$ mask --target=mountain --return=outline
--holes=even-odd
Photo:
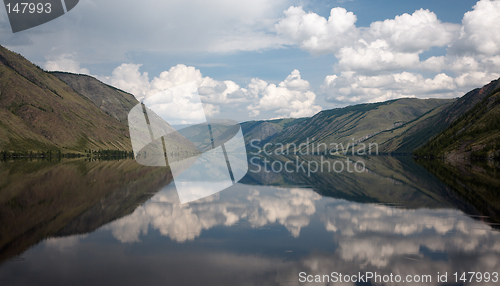
[[[101,82],[93,77],[86,75],[80,75],[63,72],[50,72],[64,82],[79,94],[89,99],[105,113],[115,118],[124,124],[128,124],[127,119],[129,111],[139,103],[133,95]]]
[[[437,122],[437,118],[444,110],[448,109],[454,102],[450,102],[432,109],[421,116],[396,128],[381,132],[366,140],[365,144],[377,144],[379,147],[379,152],[385,154],[411,154],[412,151],[425,142],[439,131],[431,127]]]
[[[452,123],[451,125],[421,148],[414,153],[420,156],[445,157],[451,160],[455,160],[473,157],[480,158],[500,158],[500,80],[496,80],[482,88],[468,94],[473,96],[473,102],[478,102],[476,104]]]
[[[405,124],[393,130],[382,132],[369,139],[366,143],[378,143],[381,152],[390,153],[410,153],[423,145],[433,137],[437,135],[456,121],[461,116],[473,108],[482,101],[495,90],[499,88],[500,84],[499,80],[495,80],[481,88],[474,89],[463,96],[454,102],[439,107],[422,116],[414,121]],[[482,122],[486,125],[492,127],[491,123]]]
[[[444,106],[448,105],[454,100],[432,99],[415,99],[405,98],[379,103],[363,104],[322,111],[310,118],[304,118],[292,120],[287,119],[247,122],[242,125],[246,138],[247,145],[254,145],[249,147],[262,146],[269,143],[267,150],[276,149],[279,143],[300,145],[308,143],[323,148],[319,151],[324,151],[324,144],[330,147],[332,143],[341,144],[345,147],[364,142],[373,137],[385,132],[394,130]],[[250,142],[255,139],[259,141]]]
[[[242,127],[242,131],[245,135],[246,138],[248,138],[265,141],[270,139],[281,132],[285,129],[291,126],[294,126],[307,120],[307,118],[302,118],[296,119],[288,118],[286,119],[282,119],[259,121],[255,121],[245,122],[241,125]]]
[[[47,72],[34,65],[19,55],[0,46],[0,150],[13,151],[45,151],[58,149],[64,151],[82,151],[86,149],[108,149],[131,150],[127,118],[129,111],[139,103],[132,95],[101,82],[90,76],[58,72]],[[409,154],[448,127],[462,115],[468,111],[499,87],[499,81],[495,81],[482,88],[473,90],[457,100],[431,99],[422,100],[405,98],[380,103],[364,104],[322,111],[310,118],[284,119],[246,122],[241,124],[247,147],[262,146],[269,143],[268,151],[277,149],[280,143],[295,146],[308,143],[322,148],[315,151],[328,151],[340,145],[343,150],[352,150],[353,145],[366,144],[377,144],[379,153],[404,153]],[[484,125],[483,131],[477,130],[471,117],[464,123],[458,125],[475,132],[489,133],[496,114],[496,97],[492,97],[491,103],[485,103],[477,112],[488,114],[486,119],[477,122]],[[465,150],[481,152],[485,149],[487,153],[496,148],[495,135],[478,142],[460,146]],[[179,150],[185,147],[184,140],[177,138],[170,144],[176,144]],[[456,136],[460,130],[454,130],[449,136]],[[252,144],[252,140],[259,140]]]
[[[97,106],[89,97],[83,96],[53,74],[46,72],[28,61],[20,55],[12,52],[0,46],[0,150],[12,151],[47,150],[61,149],[65,150],[82,151],[86,149],[106,149],[131,150],[131,145],[126,124],[113,116],[113,111],[107,113]],[[125,100],[132,100],[129,95]]]
[[[38,151],[59,150],[63,152],[81,152],[88,149],[132,150],[128,124],[128,114],[139,103],[134,96],[111,86],[105,84],[90,76],[59,72],[47,72],[34,65],[19,55],[0,46],[0,151]],[[199,153],[196,147],[178,133],[171,133],[164,143],[171,145],[171,149],[181,153],[185,152],[191,154]],[[171,128],[169,124],[165,124],[165,128]]]
[[[460,98],[447,100],[433,99],[422,100],[416,99],[400,99],[379,103],[355,105],[342,108],[323,111],[310,118],[269,120],[246,122],[242,124],[247,146],[250,150],[257,151],[267,144],[266,151],[281,150],[281,144],[290,144],[290,152],[294,152],[294,146],[315,146],[315,151],[324,152],[326,146],[333,146],[336,150],[352,152],[352,146],[378,146],[379,154],[410,154],[433,138],[435,143],[420,151],[432,156],[442,156],[444,151],[451,155],[463,154],[484,157],[499,157],[498,113],[498,95],[494,93],[500,88],[500,80],[495,80],[481,88],[474,89]],[[451,125],[454,128],[439,136],[437,135]],[[456,121],[467,114],[461,121]]]

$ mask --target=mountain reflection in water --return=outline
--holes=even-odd
[[[0,265],[0,282],[4,285],[38,284],[43,285],[193,285],[299,285],[299,272],[328,275],[333,271],[346,274],[370,271],[382,274],[432,275],[433,281],[424,285],[438,285],[436,274],[448,272],[448,278],[452,279],[452,273],[473,271],[492,272],[500,270],[500,233],[483,220],[475,208],[417,165],[392,158],[366,159],[368,172],[361,174],[318,174],[316,178],[303,177],[299,174],[249,174],[244,180],[247,184],[238,184],[215,195],[189,204],[180,204],[173,184],[167,185],[128,215],[111,222],[91,233],[46,239],[17,258]],[[497,285],[491,282],[480,285]]]

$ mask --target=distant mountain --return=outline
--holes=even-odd
[[[496,80],[481,88],[475,89],[469,92],[454,102],[439,107],[413,121],[403,125],[393,130],[382,132],[369,139],[366,143],[378,143],[381,152],[390,153],[410,153],[423,145],[433,137],[437,135],[457,120],[461,116],[470,110],[479,103],[487,96],[500,87],[500,82]]]
[[[449,155],[470,155],[478,157],[499,157],[500,150],[498,119],[499,121],[498,101],[496,91],[500,90],[500,80],[496,80],[483,87],[472,90],[459,99],[429,99],[425,100],[415,99],[400,99],[379,103],[355,105],[342,108],[323,111],[310,118],[269,120],[246,122],[242,124],[246,142],[250,152],[267,144],[266,151],[278,150],[281,144],[295,146],[303,146],[307,143],[311,146],[321,146],[321,150],[333,143],[342,144],[343,149],[352,152],[352,146],[377,144],[379,154],[410,154],[435,137],[434,143],[418,151],[434,156],[442,156],[444,151]],[[449,131],[438,136],[438,134],[450,126]]]
[[[250,145],[252,140],[258,139],[251,144],[263,146],[269,143],[267,150],[279,147],[278,143],[298,145],[308,143],[317,146],[324,143],[328,146],[332,143],[341,144],[346,147],[364,142],[385,132],[389,132],[426,115],[453,102],[453,100],[433,99],[424,100],[404,98],[380,103],[363,104],[323,111],[310,118],[276,120],[247,122],[242,125],[245,135],[247,145]],[[248,148],[256,148],[252,146]]]
[[[473,107],[456,119],[451,125],[421,148],[414,153],[421,156],[445,157],[450,160],[454,160],[473,157],[480,158],[500,158],[500,80],[496,80],[480,89],[475,90],[467,94],[469,104],[476,103]],[[464,107],[461,111],[465,110]]]
[[[87,149],[102,149],[131,150],[131,143],[128,137],[128,129],[125,123],[116,119],[124,118],[117,115],[117,110],[105,111],[97,106],[89,96],[83,96],[53,74],[44,71],[31,63],[21,56],[0,46],[0,149],[9,151],[50,150],[58,149],[80,151]],[[122,101],[132,101],[130,94]]]
[[[242,131],[245,137],[245,142],[247,146],[250,145],[250,140],[258,140],[261,145],[271,140],[285,130],[288,130],[288,128],[294,128],[300,124],[308,120],[310,118],[300,118],[296,119],[292,118],[287,118],[285,119],[267,120],[257,121],[253,121],[245,122],[241,124]]]

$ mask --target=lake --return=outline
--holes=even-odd
[[[0,163],[0,285],[402,285],[476,285],[498,285],[500,266],[499,200],[496,169],[483,166],[460,167],[430,162],[416,164],[411,157],[372,157],[352,158],[365,166],[362,172],[319,172],[311,173],[268,170],[253,165],[243,180],[229,188],[212,196],[186,204],[180,204],[171,175],[166,168],[142,167],[132,160],[106,161],[65,160],[61,161],[9,161]],[[287,162],[283,157],[270,160]]]

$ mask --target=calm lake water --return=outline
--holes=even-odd
[[[142,167],[131,160],[100,162],[71,161],[53,162],[14,161],[0,163],[0,285],[402,285],[394,281],[398,274],[403,280],[411,278],[422,282],[404,285],[498,285],[500,268],[500,233],[497,229],[499,202],[495,181],[488,185],[481,179],[476,188],[467,176],[487,172],[481,167],[465,167],[466,176],[443,166],[425,165],[435,176],[409,158],[371,157],[361,159],[366,167],[365,172],[286,173],[252,169],[240,183],[208,198],[181,205],[167,169]],[[333,282],[341,275],[359,276],[367,272],[380,275],[382,281],[392,275],[393,281]],[[324,279],[322,283],[301,283],[307,277]],[[481,272],[473,278],[461,275],[468,272]],[[438,274],[442,280],[447,277],[448,284],[438,283]]]

